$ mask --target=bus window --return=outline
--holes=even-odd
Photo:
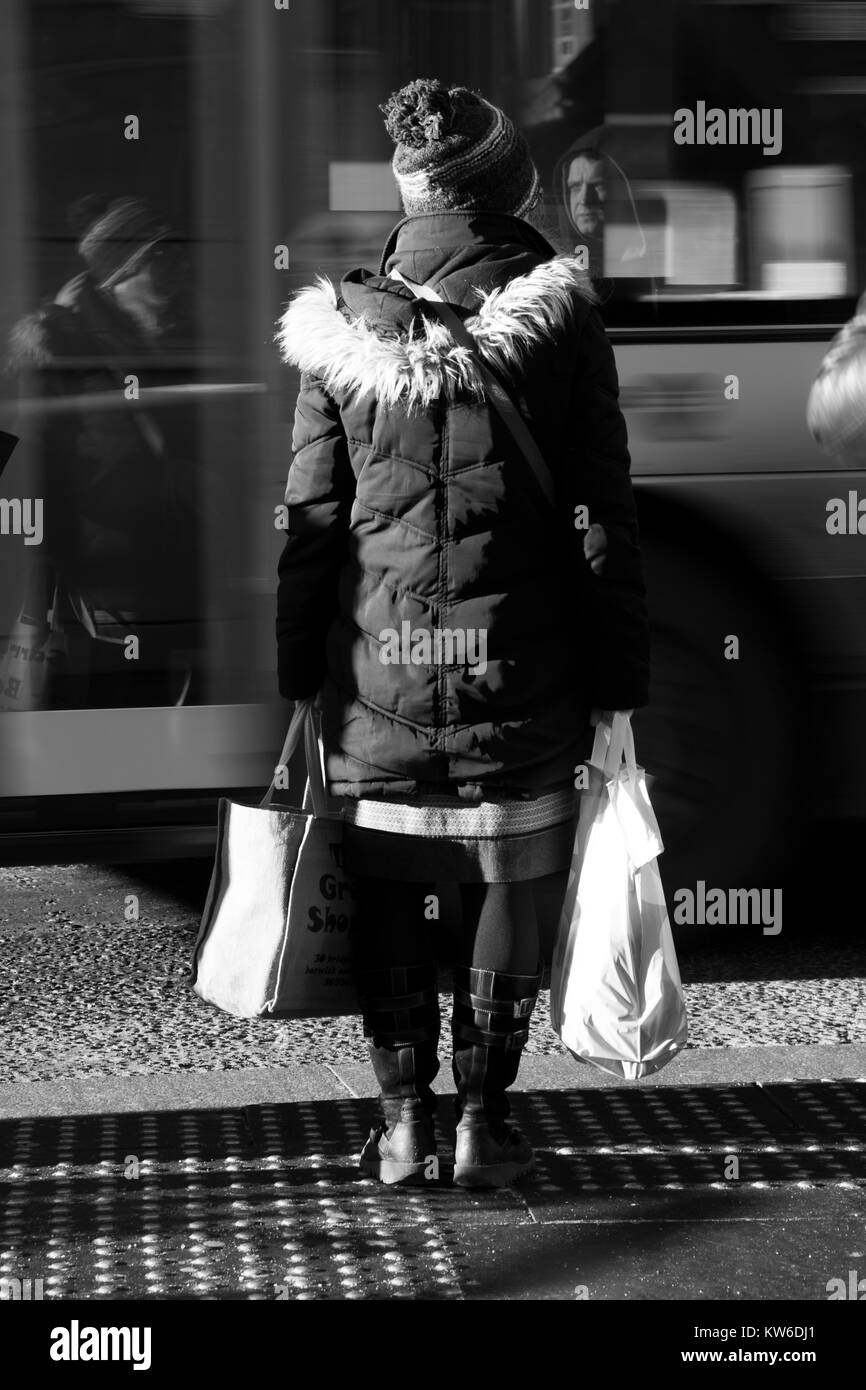
[[[544,178],[551,227],[561,251],[583,247],[610,326],[745,322],[782,324],[845,319],[866,276],[866,187],[861,113],[866,53],[866,5],[806,6],[774,0],[745,4],[724,0],[608,0],[585,15],[572,60],[544,77],[524,72],[524,126]]]

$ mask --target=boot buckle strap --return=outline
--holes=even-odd
[[[543,961],[540,961],[537,971],[532,974],[519,976],[461,966],[454,967],[454,981],[468,988],[474,984],[479,988],[486,987],[492,995],[502,998],[502,991],[504,987],[505,998],[523,988],[535,993],[540,989],[544,973]]]
[[[501,1033],[490,1032],[455,1020],[452,1026],[452,1035],[479,1046],[494,1047],[505,1051],[518,1050],[522,1049],[528,1041],[529,1033],[529,1027]]]
[[[491,1015],[496,1014],[509,1016],[515,1018],[525,1018],[531,1015],[537,999],[537,995],[531,995],[515,1001],[509,1000],[496,1000],[472,993],[460,987],[455,987],[454,995],[460,1002],[471,1006],[474,1010]]]

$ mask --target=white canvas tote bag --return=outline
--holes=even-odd
[[[193,957],[192,984],[198,996],[235,1016],[325,1017],[360,1012],[352,975],[353,889],[342,868],[342,819],[329,813],[318,715],[308,702],[296,707],[279,761],[286,766],[304,736],[308,781],[303,810],[274,804],[275,777],[260,806],[249,806],[223,799],[219,803],[218,840],[214,868]]]

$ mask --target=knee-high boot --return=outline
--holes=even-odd
[[[452,1023],[454,1080],[457,1087],[456,1109],[458,1120],[455,1155],[454,1183],[464,1186],[503,1186],[531,1168],[533,1160],[532,1148],[517,1128],[506,1123],[511,1112],[506,1090],[517,1078],[522,1051],[528,1038],[530,1017],[540,988],[541,974],[522,976],[459,966],[455,972],[454,1009]]]
[[[421,965],[360,970],[357,977],[370,1056],[379,1085],[383,1122],[372,1130],[361,1156],[361,1171],[386,1183],[423,1184],[437,1173],[435,1125],[436,1097],[430,1086],[440,1067],[437,1052],[440,1027],[436,966],[433,962]]]

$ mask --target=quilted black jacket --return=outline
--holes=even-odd
[[[334,794],[458,792],[472,801],[492,789],[525,796],[569,779],[584,743],[590,706],[633,709],[648,701],[649,638],[630,464],[614,359],[584,273],[524,221],[506,215],[445,213],[405,219],[391,234],[377,275],[361,269],[345,276],[338,291],[325,279],[297,294],[279,323],[282,357],[301,371],[287,488],[288,534],[279,565],[277,633],[279,692],[293,701],[322,690],[328,777]],[[557,479],[558,506],[551,510],[506,428],[486,404],[473,358],[387,272],[395,268],[415,283],[428,282],[461,313],[485,360],[509,388]],[[609,551],[604,573],[594,577],[583,557],[583,533],[572,524],[578,506],[608,529]]]

